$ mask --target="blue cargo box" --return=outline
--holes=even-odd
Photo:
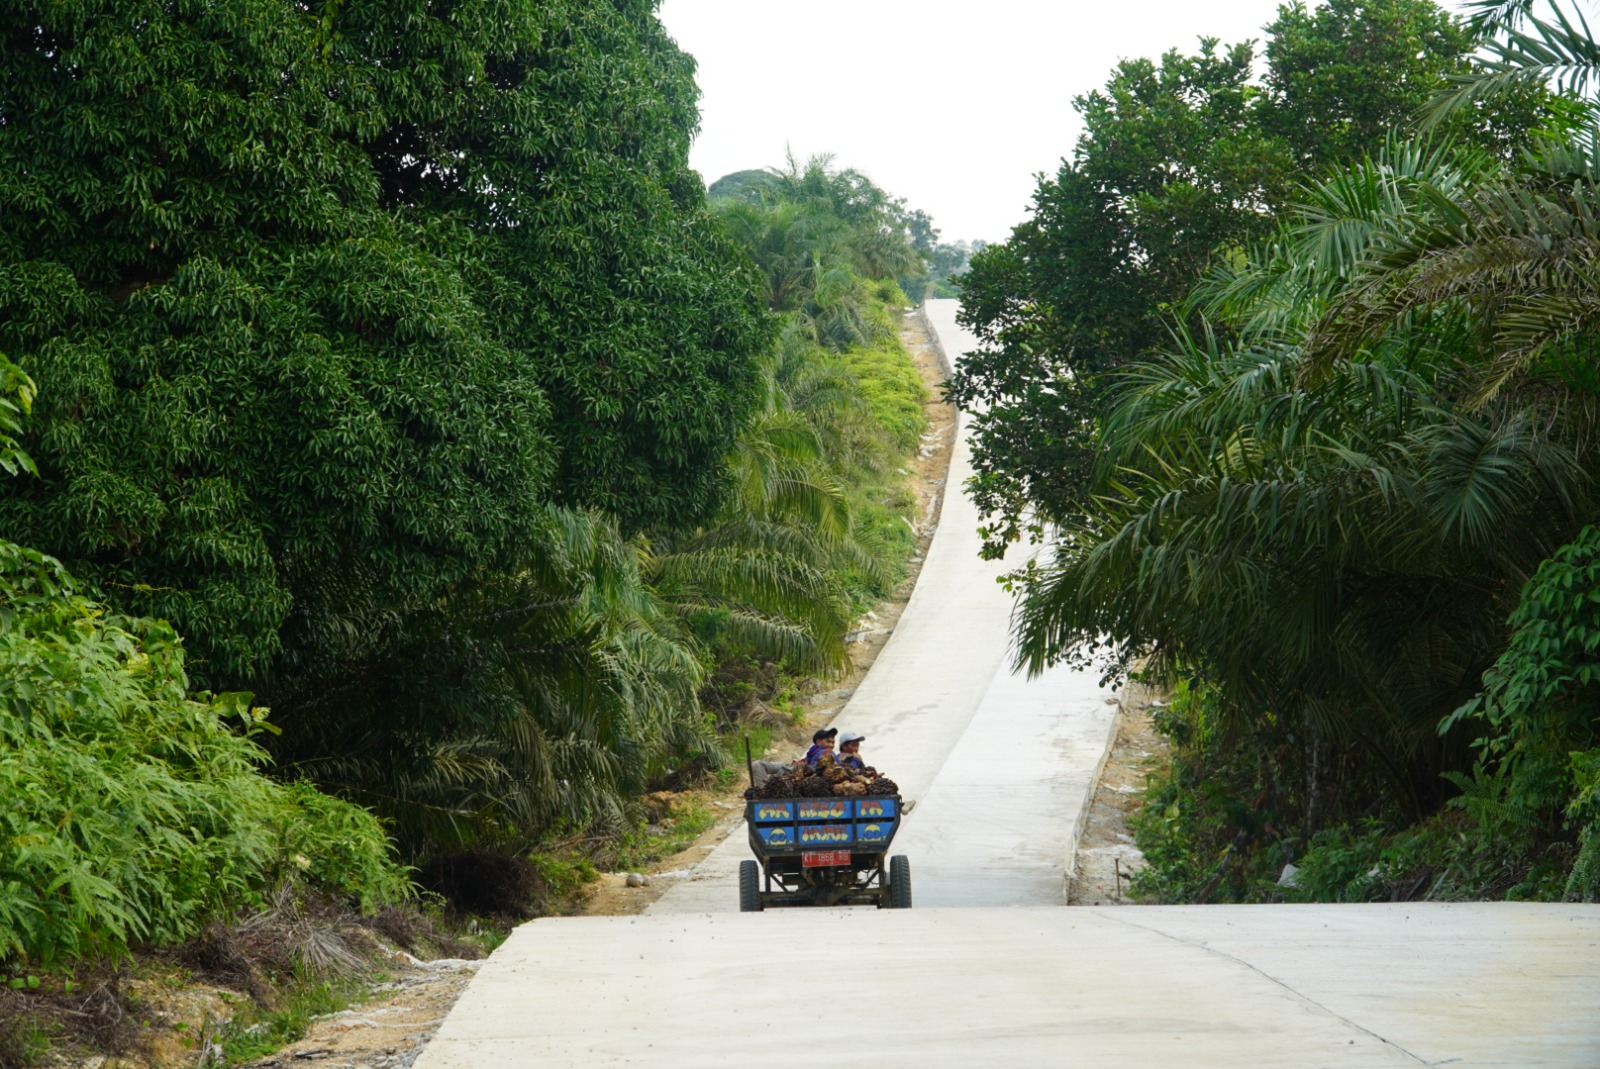
[[[804,799],[792,801],[762,801],[752,802],[751,820],[755,823],[783,823],[797,821],[820,821],[858,819],[894,819],[897,814],[897,798],[884,796],[872,798]]]
[[[747,815],[753,844],[759,843],[758,851],[777,852],[849,848],[873,852],[887,847],[898,827],[898,797],[874,797],[779,800],[761,800],[748,803]]]

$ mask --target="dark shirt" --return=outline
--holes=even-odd
[[[863,769],[866,767],[862,758],[858,754],[841,756],[837,759],[839,764],[843,766],[858,769]]]
[[[808,765],[814,765],[823,752],[832,752],[820,745],[813,744],[807,752],[803,760]]]

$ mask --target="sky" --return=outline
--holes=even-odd
[[[1279,0],[927,0],[915,4],[861,0],[663,0],[659,17],[680,46],[697,59],[703,124],[690,158],[708,184],[731,171],[782,165],[789,150],[798,158],[832,152],[837,164],[862,171],[884,189],[931,215],[944,240],[1004,240],[1026,214],[1038,172],[1054,173],[1072,150],[1080,129],[1072,98],[1104,85],[1118,59],[1158,55],[1174,47],[1193,52],[1202,34],[1230,42],[1263,36],[1260,28],[1274,19]]]

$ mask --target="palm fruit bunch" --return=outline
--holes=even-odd
[[[822,754],[814,766],[806,766],[770,777],[759,787],[748,788],[744,793],[746,800],[777,800],[791,798],[838,796],[846,797],[870,795],[880,796],[898,794],[898,789],[894,782],[878,774],[875,768],[855,769],[838,764],[832,754]]]
[[[797,786],[800,797],[811,797],[826,796],[832,793],[832,784],[825,776],[818,774],[814,775],[805,775],[797,780]]]
[[[771,777],[761,787],[747,789],[744,796],[748,799],[778,799],[800,797],[797,781],[792,775],[785,774]]]

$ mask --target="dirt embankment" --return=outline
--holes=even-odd
[[[1151,713],[1163,693],[1142,683],[1127,682],[1118,693],[1119,708],[1115,741],[1101,772],[1076,855],[1074,875],[1069,887],[1068,905],[1110,905],[1131,904],[1127,895],[1132,874],[1145,866],[1143,855],[1134,844],[1128,822],[1141,806],[1142,791],[1149,773],[1166,763],[1168,751],[1167,740],[1155,730]]]

